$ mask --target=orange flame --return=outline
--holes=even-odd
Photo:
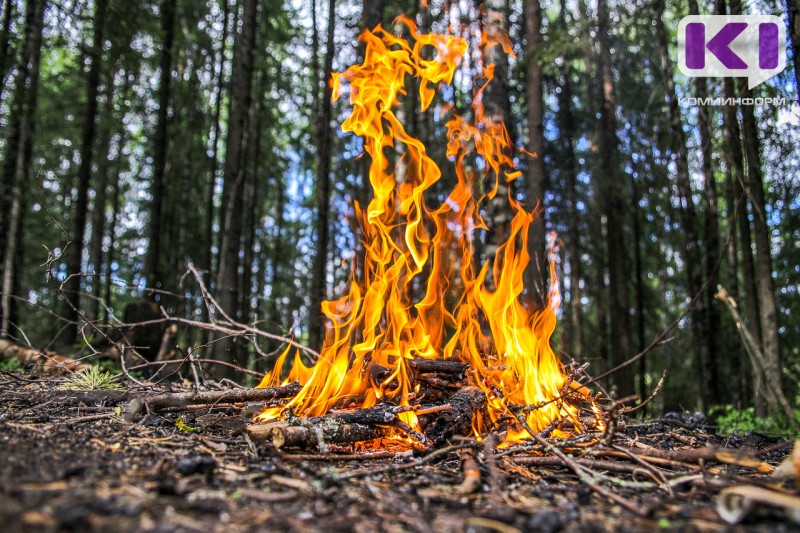
[[[472,121],[456,115],[447,122],[447,156],[454,162],[457,182],[447,199],[435,211],[427,208],[424,194],[441,178],[441,172],[421,141],[408,134],[395,112],[410,77],[419,79],[419,100],[423,111],[430,107],[438,86],[451,83],[457,68],[468,47],[466,40],[452,35],[420,34],[412,21],[402,16],[398,20],[410,30],[413,44],[378,27],[359,36],[365,44],[364,62],[332,76],[334,95],[338,98],[343,80],[349,85],[352,111],[341,128],[364,138],[364,150],[370,156],[369,180],[375,195],[364,211],[356,204],[364,242],[363,273],[352,276],[348,293],[337,300],[323,302],[322,310],[330,324],[319,360],[310,368],[296,355],[289,375],[282,379],[282,370],[289,355],[288,348],[259,386],[267,387],[298,380],[304,387],[285,407],[268,409],[257,418],[264,420],[278,419],[287,408],[302,416],[320,416],[348,398],[364,408],[383,400],[407,407],[415,397],[408,361],[414,358],[458,358],[470,365],[469,380],[487,393],[488,409],[474,425],[478,435],[511,415],[511,408],[544,404],[523,416],[530,429],[539,432],[561,419],[581,428],[576,408],[558,399],[566,388],[587,397],[588,390],[570,384],[549,343],[556,324],[556,312],[560,302],[554,264],[551,260],[549,306],[535,312],[522,304],[523,276],[529,260],[527,234],[534,215],[525,211],[513,198],[508,198],[514,213],[508,240],[498,249],[492,266],[492,289],[486,281],[490,264],[476,268],[472,236],[477,228],[487,229],[479,211],[478,182],[486,176],[495,178],[487,197],[495,197],[501,175],[510,181],[521,175],[510,155],[512,144],[505,126],[484,115],[481,95],[493,76],[493,65],[483,68],[485,82],[473,98]],[[526,430],[514,421],[506,439],[512,443],[527,438]],[[391,374],[377,383],[369,374],[370,363],[391,369]],[[416,415],[410,410],[399,415],[408,426],[420,430]],[[482,164],[469,166],[465,159],[473,150]],[[398,161],[390,161],[396,145],[405,148]],[[423,59],[424,46],[436,50],[434,59]],[[425,289],[422,297],[414,300],[412,286]],[[511,50],[507,39],[492,43]]]

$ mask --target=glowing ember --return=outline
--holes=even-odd
[[[371,159],[369,178],[374,194],[365,211],[356,205],[365,245],[362,273],[352,276],[348,293],[340,299],[322,303],[329,325],[320,359],[311,368],[304,365],[298,354],[286,378],[281,376],[288,349],[259,386],[266,387],[299,381],[304,387],[285,407],[268,409],[257,418],[263,421],[277,419],[288,409],[301,416],[320,416],[349,399],[366,409],[383,400],[399,406],[411,406],[418,391],[413,388],[409,360],[454,358],[469,364],[468,380],[487,394],[487,410],[473,422],[477,436],[495,428],[498,420],[508,424],[507,442],[516,442],[529,436],[511,411],[524,406],[541,406],[521,413],[532,431],[541,431],[559,420],[572,431],[582,427],[575,407],[558,399],[567,391],[587,398],[588,390],[569,382],[550,345],[560,298],[551,260],[549,305],[543,310],[532,310],[522,304],[523,275],[530,258],[525,246],[533,215],[509,198],[514,213],[508,239],[497,251],[488,283],[489,265],[475,266],[472,238],[476,228],[487,228],[479,213],[479,180],[494,179],[488,197],[495,196],[499,179],[512,180],[520,175],[509,155],[511,144],[506,128],[483,114],[482,92],[493,76],[493,67],[483,68],[485,82],[473,99],[471,120],[456,115],[447,122],[447,156],[454,162],[457,184],[443,204],[433,211],[426,206],[424,193],[440,179],[441,172],[421,141],[409,135],[394,112],[411,76],[419,79],[419,97],[423,111],[429,107],[438,86],[451,83],[456,69],[468,47],[464,39],[451,35],[420,34],[412,21],[400,17],[412,35],[413,44],[378,27],[361,35],[366,51],[363,63],[333,76],[334,92],[338,97],[341,79],[349,83],[352,112],[341,127],[364,138],[364,149]],[[397,416],[412,429],[421,430],[414,409]],[[378,382],[370,370],[373,363],[392,370]],[[399,146],[405,151],[392,165],[388,154]],[[435,50],[435,59],[423,59],[422,47]],[[509,42],[486,43],[482,46],[500,45],[511,54]],[[414,300],[412,288],[425,294]],[[472,166],[464,160],[473,151]]]

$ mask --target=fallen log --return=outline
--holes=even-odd
[[[407,359],[405,362],[411,370],[419,374],[437,374],[446,375],[450,378],[447,382],[457,381],[463,379],[466,371],[469,367],[469,365],[460,361],[449,359],[438,360],[420,359]],[[381,381],[391,375],[393,370],[387,367],[374,363],[369,363],[369,374],[377,381]]]
[[[718,462],[751,468],[763,473],[773,472],[775,468],[752,455],[741,450],[732,449],[713,446],[708,446],[701,448],[691,448],[671,450],[663,450],[651,448],[642,448],[634,447],[629,450],[644,459],[657,458],[690,463],[694,463],[701,460]]]
[[[329,412],[330,416],[342,422],[369,425],[391,424],[398,419],[398,414],[405,412],[412,411],[414,407],[406,406],[400,406],[385,404],[381,404],[368,408],[336,412]],[[323,418],[313,419],[309,420],[313,423],[325,419]]]
[[[452,396],[449,401],[451,409],[432,416],[430,414],[423,423],[425,435],[432,444],[439,445],[447,439],[456,435],[468,435],[471,429],[473,419],[484,407],[486,403],[486,396],[482,390],[474,386],[466,386]]]
[[[466,371],[469,367],[469,365],[460,361],[449,359],[411,359],[408,364],[413,370],[419,373],[435,373],[457,375],[463,376]]]
[[[147,397],[137,398],[129,402],[126,417],[127,421],[133,421],[147,410],[158,409],[169,407],[182,407],[190,405],[212,404],[221,402],[228,403],[239,403],[261,401],[292,397],[298,393],[302,388],[299,383],[293,383],[282,387],[246,389],[236,389],[220,391],[211,391],[180,393],[170,393]]]
[[[66,356],[60,355],[53,352],[40,350],[23,346],[5,339],[0,339],[0,359],[17,359],[23,364],[25,368],[43,372],[65,373],[78,372],[89,369],[90,365]]]
[[[256,442],[270,442],[277,448],[291,448],[310,449],[319,448],[321,452],[327,451],[327,444],[349,444],[376,439],[388,434],[390,428],[353,423],[346,423],[334,417],[325,417],[314,423],[308,422],[304,425],[293,425],[287,422],[275,422],[268,424],[256,424],[248,425],[246,429],[251,439]]]

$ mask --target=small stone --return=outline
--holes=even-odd
[[[555,533],[561,530],[562,526],[561,518],[557,512],[549,510],[542,510],[531,515],[528,521],[528,530],[544,533]]]
[[[186,476],[198,473],[205,474],[211,473],[218,465],[217,461],[208,453],[190,453],[189,455],[177,461],[176,468],[177,472],[182,475]]]

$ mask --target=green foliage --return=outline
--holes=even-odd
[[[760,417],[756,415],[754,406],[743,409],[737,409],[732,405],[722,405],[711,408],[710,413],[715,418],[720,433],[725,435],[755,432],[776,436],[791,438],[797,437],[797,433],[785,419],[773,417]],[[794,409],[795,418],[800,420],[800,409]]]
[[[63,389],[72,390],[90,390],[101,389],[112,390],[120,388],[119,382],[119,376],[100,369],[98,366],[92,366],[88,369],[77,373],[70,377],[62,387]]]
[[[20,372],[24,371],[24,366],[22,362],[15,358],[6,359],[0,360],[0,371],[16,372]]]
[[[176,419],[175,424],[176,428],[181,431],[193,433],[198,433],[201,431],[197,428],[193,427],[186,424],[184,419],[180,417]]]

